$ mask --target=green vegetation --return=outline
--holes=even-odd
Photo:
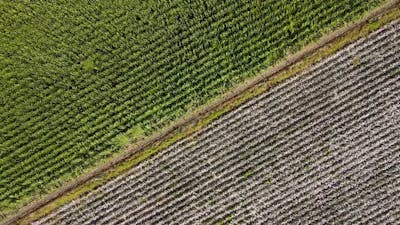
[[[242,1],[119,1],[83,1],[71,3],[67,1],[48,2],[0,1],[0,135],[0,211],[5,212],[32,200],[33,196],[47,192],[67,180],[78,175],[87,168],[121,150],[121,146],[161,128],[194,107],[205,103],[235,84],[272,65],[290,51],[294,51],[318,37],[327,30],[358,17],[382,1],[370,0]]]
[[[234,219],[233,215],[231,215],[227,216],[227,217],[216,222],[215,225],[226,225],[233,224],[233,219]]]
[[[243,178],[246,179],[250,177],[253,173],[253,171],[254,170],[250,169],[243,174]]]

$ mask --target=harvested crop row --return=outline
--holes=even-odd
[[[300,222],[305,223],[375,223],[379,224],[399,221],[400,181],[400,23],[397,21],[358,41],[320,62],[311,68],[243,105],[214,122],[209,127],[177,143],[149,160],[142,163],[128,173],[113,180],[84,197],[64,206],[57,211],[40,220],[36,224],[146,224],[169,223],[186,224],[228,222],[240,224],[247,223],[274,223],[279,224]]]
[[[133,139],[162,127],[194,106],[204,103],[241,80],[251,76],[282,58],[287,51],[294,50],[316,38],[321,32],[358,17],[383,1],[380,0],[253,1],[176,1],[95,1],[90,3],[1,1],[0,7],[0,115],[0,209],[2,213],[19,206],[20,202],[27,202],[33,196],[47,192],[52,187],[78,174],[86,168],[120,150],[122,146]]]

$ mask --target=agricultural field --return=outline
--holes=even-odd
[[[311,42],[328,31],[358,18],[384,1],[378,0],[326,0],[234,1],[198,0],[150,1],[121,0],[113,1],[0,1],[0,217],[36,199],[84,172],[90,167],[121,151],[128,144],[142,137],[153,133],[199,105],[205,104],[229,88],[271,66],[288,54]]]
[[[366,37],[360,39],[298,74],[226,114],[198,132],[178,142],[122,175],[38,221],[34,224],[241,224],[334,224],[394,224],[400,221],[400,113],[400,21],[396,20]]]

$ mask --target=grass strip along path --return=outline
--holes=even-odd
[[[177,140],[194,131],[225,112],[236,104],[228,104],[222,109],[216,111],[210,115],[204,120],[199,122],[198,126],[179,133],[168,140],[163,142],[156,147],[148,149],[144,152],[135,154],[136,152],[144,149],[153,143],[161,140],[164,134],[170,134],[174,131],[178,130],[182,131],[182,127],[186,127],[187,123],[180,122],[169,128],[147,141],[141,142],[143,144],[136,146],[132,145],[128,149],[127,153],[104,165],[99,167],[90,174],[83,176],[75,182],[73,182],[65,187],[34,205],[23,210],[15,217],[8,221],[15,221],[30,214],[37,209],[42,208],[38,212],[31,214],[30,218],[36,218],[66,202],[79,196],[94,187],[122,172],[167,146]],[[382,19],[375,21],[376,17],[395,5],[397,1],[392,1],[393,4],[386,5],[385,7],[371,14],[364,20],[356,23],[345,29],[340,30],[321,40],[317,45],[313,45],[298,54],[291,57],[284,63],[279,65],[262,76],[256,78],[248,84],[244,85],[221,99],[220,103],[216,104],[212,104],[186,120],[191,118],[195,117],[195,122],[199,114],[207,114],[213,107],[215,109],[224,104],[219,104],[229,99],[234,99],[237,104],[241,101],[250,98],[271,85],[280,81],[287,77],[292,73],[284,73],[269,81],[267,85],[257,85],[267,77],[281,71],[305,56],[308,56],[325,45],[335,40],[335,44],[329,48],[324,50],[323,55],[319,54],[314,60],[330,53],[341,46],[358,37],[364,35],[397,16],[396,12],[390,14],[390,16],[386,16]],[[115,165],[128,158],[133,155],[132,159],[109,170],[107,176],[97,179],[92,179],[106,170]],[[300,66],[295,70],[300,70],[314,61],[312,60],[306,60],[304,65]],[[249,89],[249,86],[257,88],[239,97],[237,96],[244,91]],[[92,181],[83,186],[79,186],[89,180]],[[362,26],[367,22],[369,26]],[[46,205],[49,201],[52,204]],[[46,207],[40,208],[45,205]]]

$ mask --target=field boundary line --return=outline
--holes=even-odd
[[[216,119],[210,115],[216,111],[220,110],[219,116],[242,103],[256,96],[264,91],[270,86],[287,78],[289,76],[284,76],[274,79],[280,74],[290,69],[297,64],[302,62],[302,60],[312,56],[320,50],[352,32],[356,32],[368,23],[376,21],[381,17],[394,11],[398,13],[393,18],[398,17],[399,13],[400,0],[389,0],[380,7],[368,13],[360,19],[351,23],[344,27],[325,35],[315,42],[305,46],[298,52],[288,56],[270,68],[256,76],[244,82],[208,104],[200,107],[177,120],[159,132],[130,145],[120,154],[112,158],[79,177],[71,182],[67,182],[64,186],[54,192],[49,194],[43,198],[21,209],[14,215],[7,218],[0,224],[4,225],[17,224],[22,220],[27,218],[31,214],[41,209],[65,195],[101,176],[106,176],[106,172],[127,161],[140,153],[153,146],[161,148],[178,140],[199,129],[194,127],[204,125],[201,120],[206,119]],[[390,16],[386,21],[380,22],[386,24],[394,19]],[[236,104],[230,105],[228,104],[240,99]],[[177,137],[172,137],[179,132],[183,132]],[[344,45],[351,43],[352,40],[347,43],[341,43]],[[30,223],[27,220],[21,223]],[[300,71],[305,69],[301,66]],[[167,144],[163,143],[170,140]],[[362,33],[358,38],[363,36]],[[31,218],[32,220],[38,218]]]

